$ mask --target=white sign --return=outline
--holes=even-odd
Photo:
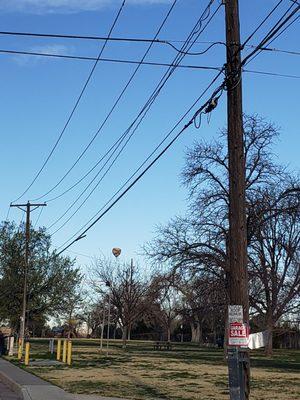
[[[268,339],[268,331],[262,331],[264,332],[253,333],[255,334],[250,334],[249,337],[248,347],[251,349],[256,349],[258,348],[265,347],[267,343]]]
[[[228,342],[229,346],[239,346],[246,347],[248,346],[249,336],[249,332],[247,324],[245,324],[241,322],[234,322],[229,324]]]
[[[242,323],[243,323],[243,309],[242,305],[229,305],[228,308],[228,322],[231,323],[237,322]]]

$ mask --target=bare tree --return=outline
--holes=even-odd
[[[189,208],[185,217],[176,217],[165,226],[159,227],[157,236],[145,246],[145,252],[154,264],[165,262],[172,264],[172,269],[183,274],[187,271],[204,276],[208,273],[223,281],[226,290],[229,273],[228,266],[228,206],[229,202],[228,183],[228,160],[225,143],[226,137],[226,132],[221,130],[219,140],[211,143],[196,143],[187,154],[186,166],[183,172],[183,184],[189,189]],[[247,233],[248,247],[254,245],[260,238],[262,227],[269,223],[274,223],[280,215],[283,220],[299,207],[300,202],[297,196],[300,187],[298,179],[291,179],[287,172],[273,161],[270,147],[278,135],[278,129],[272,124],[266,122],[257,116],[244,116],[246,168]],[[276,193],[268,192],[273,197],[267,202],[261,202],[262,194],[275,186],[280,189]],[[286,222],[290,227],[291,222],[287,217]],[[280,203],[284,202],[286,207],[281,207]]]
[[[111,304],[115,309],[116,315],[119,323],[122,329],[122,337],[125,348],[127,339],[130,339],[131,331],[134,325],[143,314],[148,306],[149,286],[147,279],[140,273],[139,267],[131,263],[126,263],[120,264],[104,258],[99,258],[94,261],[92,268],[92,285],[95,290],[102,295],[109,289],[111,298]],[[103,287],[103,283],[107,283],[107,287]]]
[[[300,206],[296,207],[290,200],[285,198],[277,206],[275,215],[271,206],[278,194],[282,193],[282,189],[274,186],[273,190],[266,190],[261,197],[261,205],[265,210],[265,221],[255,233],[255,235],[249,247],[250,302],[253,308],[260,318],[261,323],[263,327],[268,329],[269,333],[269,338],[266,350],[269,356],[272,352],[272,340],[274,327],[283,315],[294,312],[297,306],[299,310],[300,290]],[[268,218],[270,213],[273,214]]]
[[[152,278],[149,290],[151,294],[150,298],[153,302],[149,303],[148,314],[153,324],[157,327],[162,327],[166,337],[167,341],[171,341],[171,335],[178,324],[180,311],[182,307],[181,304],[181,298],[180,294],[173,285],[168,275],[156,274]]]

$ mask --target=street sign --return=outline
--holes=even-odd
[[[249,333],[248,326],[242,322],[231,322],[229,325],[229,329],[228,342],[229,346],[246,347],[248,346],[249,338]]]
[[[242,305],[229,305],[228,308],[228,322],[231,323],[238,322],[242,323],[243,321],[243,309]]]

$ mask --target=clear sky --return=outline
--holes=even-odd
[[[2,143],[1,162],[1,217],[5,220],[9,204],[23,192],[45,159],[63,127],[71,110],[92,67],[92,61],[83,61],[0,54],[1,98],[1,115],[0,124]],[[142,244],[153,237],[156,225],[167,222],[171,217],[185,212],[187,192],[180,185],[180,172],[184,164],[185,149],[198,139],[211,140],[226,123],[226,96],[223,96],[209,123],[204,119],[200,129],[190,128],[138,184],[89,232],[87,237],[74,245],[72,251],[92,256],[101,253],[108,255],[114,245],[122,248],[124,258],[136,258]],[[60,230],[53,236],[53,245],[59,246],[83,225],[109,198],[130,175],[189,107],[217,72],[178,68],[165,86],[145,119],[112,169],[79,212]],[[49,190],[68,169],[97,130],[136,66],[100,61],[79,105],[57,149],[44,171],[30,190],[20,201],[37,198]],[[2,31],[14,31],[106,36],[121,4],[121,0],[1,0],[0,7]],[[281,129],[282,135],[274,150],[279,162],[289,165],[292,170],[299,170],[299,97],[300,79],[269,76],[245,73],[243,81],[244,109],[245,113],[257,113],[276,123]],[[59,194],[83,176],[133,120],[165,72],[166,67],[145,66],[141,68],[116,109],[86,155],[60,186],[40,202]],[[168,11],[172,2],[167,0],[128,0],[113,31],[113,36],[152,38]],[[0,35],[0,49],[56,53],[96,57],[103,42],[77,40],[22,37]],[[208,1],[201,0],[179,0],[158,38],[178,41],[185,40]],[[247,68],[255,70],[300,76],[300,56],[273,52],[262,52]],[[278,1],[268,0],[240,0],[241,31],[242,41],[252,32]],[[39,224],[48,227],[64,212],[90,181],[86,179],[66,195],[48,204],[41,215]],[[147,48],[147,44],[109,42],[102,57],[139,60]],[[206,66],[222,66],[225,61],[225,47],[219,44],[203,55],[185,57],[182,64]],[[198,41],[224,41],[224,10],[222,6]],[[298,21],[270,46],[299,52],[300,26]],[[147,56],[147,61],[171,62],[177,53],[168,46],[156,44]],[[284,0],[272,17],[254,37],[250,44],[256,44],[291,4],[291,0]],[[22,213],[14,208],[8,216],[18,222]],[[198,43],[192,49],[196,52],[206,48],[208,44]],[[89,264],[89,258],[78,255],[78,263]],[[35,211],[32,216],[34,225],[39,212]],[[221,0],[216,0],[212,8],[213,12]],[[61,226],[59,222],[50,231]]]

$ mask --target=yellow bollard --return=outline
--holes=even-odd
[[[58,339],[57,344],[57,361],[60,361],[61,359],[61,339]]]
[[[70,339],[68,342],[67,360],[67,364],[70,366],[71,366],[72,360],[72,342]]]
[[[19,343],[18,352],[18,360],[21,360],[22,358],[22,353],[23,353],[22,349],[22,345],[20,344]]]
[[[65,364],[66,363],[67,357],[67,340],[64,340],[63,343],[63,353],[62,360]]]
[[[25,366],[28,366],[29,364],[30,348],[30,343],[28,342],[26,342],[25,347],[25,358],[24,362]]]

